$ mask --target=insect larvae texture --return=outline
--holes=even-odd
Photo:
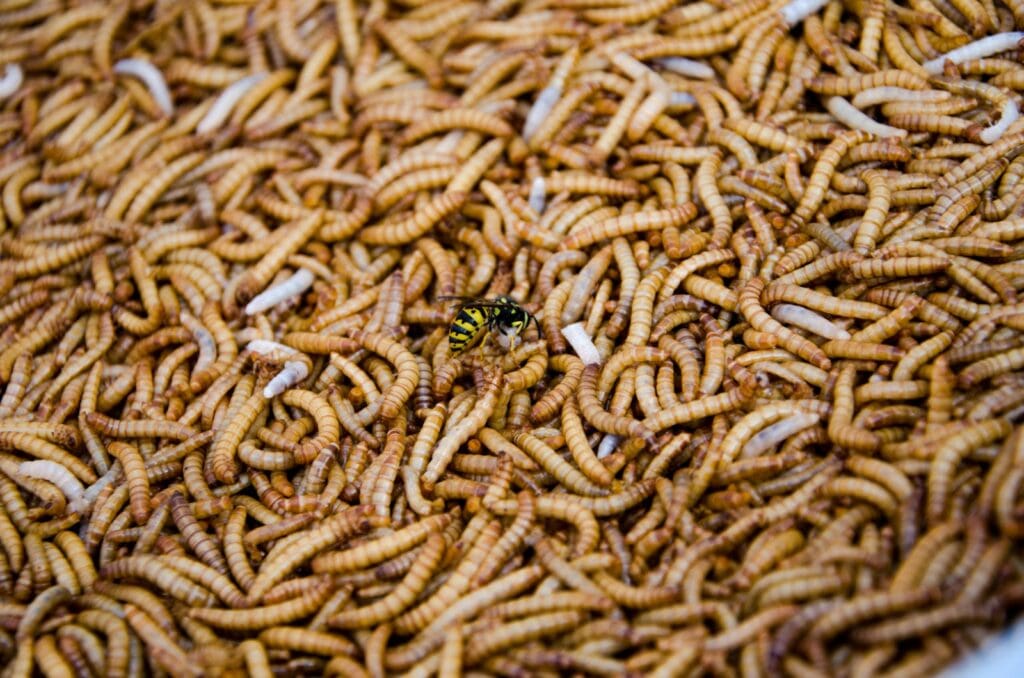
[[[1020,543],[1024,536],[1024,288],[1020,93],[1024,0],[778,1],[558,0],[179,2],[0,0],[0,627],[0,659],[11,675],[436,675],[938,675],[1003,633],[1024,609]]]

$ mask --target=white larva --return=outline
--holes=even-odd
[[[64,494],[68,502],[68,509],[72,512],[81,513],[88,507],[84,500],[85,487],[67,468],[60,464],[49,460],[34,460],[21,463],[18,467],[18,472],[27,477],[44,480],[53,484]]]
[[[818,422],[819,415],[812,413],[797,413],[768,426],[758,432],[744,445],[740,454],[741,459],[753,458],[763,454],[791,436],[812,426]]]
[[[152,95],[156,103],[167,116],[173,115],[174,107],[171,95],[162,73],[152,64],[146,60],[135,58],[119,60],[114,67],[114,73],[134,76],[143,82]]]
[[[696,105],[696,98],[691,94],[686,92],[672,91],[669,97],[669,107],[684,106],[691,106]]]
[[[278,396],[286,390],[299,383],[308,376],[309,372],[308,365],[302,361],[287,361],[284,365],[283,369],[266,385],[263,391],[264,398],[272,398]]]
[[[715,76],[715,71],[708,65],[702,62],[682,57],[665,57],[655,60],[657,64],[666,69],[682,76],[700,79],[713,79]]]
[[[866,115],[844,98],[833,95],[826,100],[826,107],[835,118],[853,129],[861,130],[882,138],[889,137],[904,137],[908,134],[906,130],[879,123]]]
[[[780,12],[784,22],[791,28],[802,22],[805,18],[815,13],[824,7],[828,2],[828,0],[794,0],[783,7]]]
[[[445,155],[453,153],[457,148],[465,133],[463,130],[453,130],[447,134],[430,149],[439,154]]]
[[[550,86],[542,90],[531,108],[524,123],[523,132],[523,138],[528,141],[537,131],[550,114],[553,108],[562,96],[562,91],[561,87],[555,86]]]
[[[19,90],[24,81],[24,72],[20,65],[16,64],[6,64],[3,77],[0,80],[0,99],[4,99],[13,95]]]
[[[620,441],[620,437],[613,434],[606,434],[600,442],[596,451],[596,455],[599,460],[612,454]]]
[[[1001,111],[1001,116],[998,122],[988,127],[980,133],[979,137],[981,141],[987,144],[991,144],[998,140],[1008,130],[1010,126],[1020,118],[1018,106],[1014,100],[1010,99],[1005,102]]]
[[[923,64],[923,68],[930,74],[939,75],[943,72],[944,63],[948,61],[957,64],[1003,52],[1016,49],[1020,41],[1024,39],[1024,32],[1018,31],[995,34],[964,45]]]
[[[602,362],[600,354],[592,339],[587,334],[583,322],[577,322],[562,328],[561,332],[563,336],[583,362],[585,365],[598,364]]]
[[[201,134],[213,131],[221,127],[231,113],[238,102],[249,90],[267,77],[265,71],[246,76],[226,87],[197,126],[196,131]]]
[[[528,198],[529,207],[539,214],[543,214],[546,204],[546,185],[543,177],[538,176],[532,182]]]
[[[950,93],[942,90],[928,90],[922,91],[890,86],[881,86],[859,91],[850,102],[859,109],[884,103],[905,101],[912,102],[939,102],[950,98]]]
[[[564,324],[569,324],[577,320],[582,314],[604,276],[610,261],[601,257],[593,257],[580,271],[576,276],[571,293],[562,310],[559,321]]]
[[[791,324],[828,339],[850,339],[849,333],[816,312],[794,304],[778,304],[772,308],[771,315],[780,322]]]
[[[82,501],[86,507],[86,512],[91,514],[97,499],[102,491],[118,479],[121,475],[121,469],[120,462],[115,458],[107,471],[92,484],[86,487],[82,497]],[[78,536],[84,540],[88,531],[90,519],[83,519],[80,523],[78,531]]]
[[[85,488],[83,499],[91,506],[104,488],[110,485],[118,478],[121,471],[120,461],[114,460],[109,469],[92,484]]]
[[[252,299],[245,308],[245,314],[253,315],[277,306],[281,302],[300,295],[312,286],[315,277],[312,272],[304,268],[301,268],[284,281],[267,289]]]
[[[296,355],[299,352],[293,348],[275,341],[260,339],[250,341],[246,345],[246,349],[253,353],[264,355],[272,355],[276,353],[288,356]]]

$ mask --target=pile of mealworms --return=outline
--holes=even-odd
[[[6,676],[562,675],[927,676],[979,650],[1024,610],[1024,313],[1024,122],[1021,118],[1023,0],[728,0],[115,0],[0,0],[0,660]],[[461,305],[505,296],[539,321],[517,330],[481,324],[475,346],[453,354],[448,330]]]

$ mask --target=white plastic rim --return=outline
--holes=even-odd
[[[941,674],[941,678],[1006,678],[1018,675],[1024,663],[1024,622],[1020,622],[980,647],[977,652],[964,658],[955,665]]]

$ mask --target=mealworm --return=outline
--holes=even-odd
[[[974,448],[997,441],[1009,434],[1011,428],[1003,419],[979,422],[946,440],[936,455],[928,476],[927,515],[930,522],[937,522],[945,512],[952,475],[960,459]]]
[[[311,529],[295,534],[303,536],[302,547],[289,552],[266,564],[261,568],[248,593],[248,600],[260,600],[270,588],[284,578],[293,569],[331,544],[340,542],[349,536],[368,530],[375,522],[371,515],[372,507],[364,505],[332,516]]]
[[[330,625],[344,628],[373,626],[388,618],[395,616],[411,603],[425,586],[432,572],[440,562],[445,544],[443,537],[435,532],[427,541],[402,583],[386,597],[369,606],[340,613],[327,620]]]
[[[242,10],[201,1],[150,16],[128,3],[63,7],[50,0],[0,11],[5,33],[2,204],[9,232],[0,244],[0,417],[0,588],[10,596],[8,624],[32,641],[9,653],[18,672],[138,674],[146,658],[162,671],[369,674],[625,672],[937,672],[1006,624],[1020,588],[1005,549],[1024,532],[1018,509],[1021,337],[1019,241],[1019,71],[1010,59],[1021,2],[914,0],[912,6],[749,0],[731,5],[563,0],[551,6],[452,2],[317,6],[292,0]],[[542,336],[519,347],[495,340],[456,360],[447,354],[444,295],[478,300],[507,295],[539,318]],[[110,77],[120,56],[140,57],[157,69],[154,90],[135,77]],[[36,593],[59,601],[17,626]],[[899,143],[873,141],[857,127],[900,136]],[[71,595],[43,593],[56,582]]]
[[[327,586],[319,586],[290,601],[246,610],[218,610],[207,608],[191,608],[188,613],[189,617],[218,628],[233,629],[260,629],[286,623],[306,616],[319,607],[326,598],[330,590]]]

